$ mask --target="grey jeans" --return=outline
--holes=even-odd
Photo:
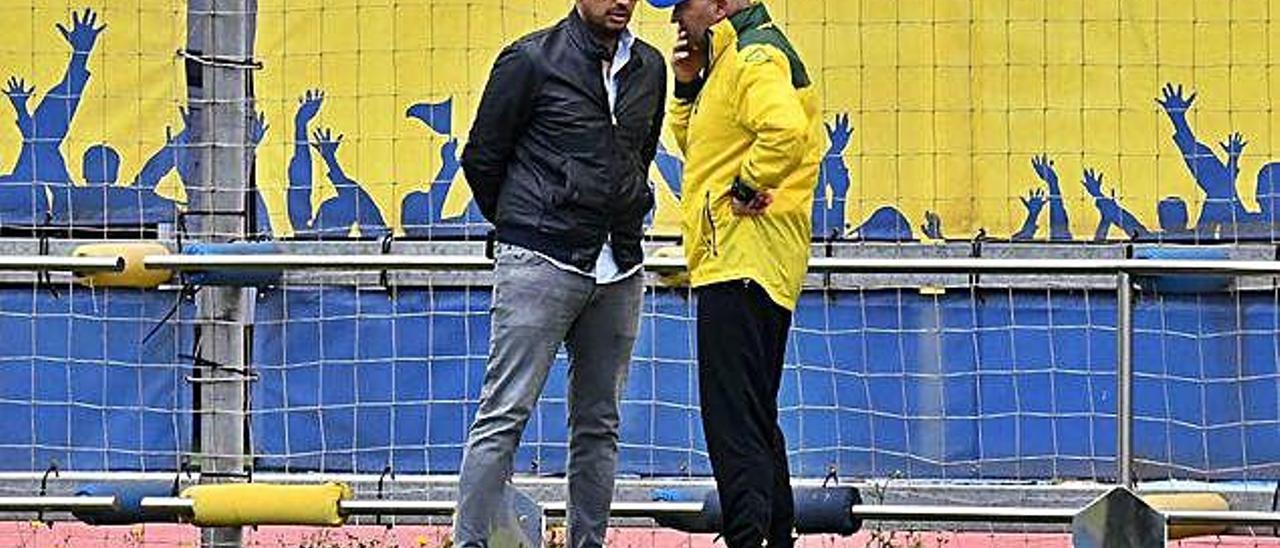
[[[459,501],[454,524],[454,544],[460,548],[488,546],[488,537],[500,515],[504,490],[509,488],[515,451],[529,416],[542,391],[560,343],[565,343],[569,354],[568,421],[570,432],[568,468],[568,545],[574,548],[603,546],[616,471],[619,420],[618,399],[624,386],[638,328],[644,276],[637,274],[612,284],[598,285],[593,279],[560,269],[527,250],[499,244],[496,255],[490,354],[476,418],[470,429],[461,468]]]

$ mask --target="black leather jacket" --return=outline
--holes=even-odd
[[[662,127],[666,86],[665,61],[657,50],[636,38],[630,59],[618,75],[616,107],[611,113],[602,74],[602,61],[612,60],[608,51],[595,40],[576,10],[556,25],[520,39],[503,50],[494,65],[460,162],[481,212],[496,228],[496,240],[543,253],[565,263],[590,272],[606,238],[611,243],[619,269],[627,270],[644,260],[640,243],[645,218],[655,202],[647,177]]]

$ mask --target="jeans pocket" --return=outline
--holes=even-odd
[[[536,261],[536,257],[533,252],[523,248],[509,244],[500,243],[495,246],[495,265],[508,266],[523,266],[532,264]]]

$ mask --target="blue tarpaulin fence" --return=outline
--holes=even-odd
[[[1115,303],[1112,291],[1024,291],[1007,289],[928,296],[912,291],[877,290],[812,292],[804,295],[795,317],[780,402],[793,470],[807,476],[823,475],[831,465],[848,475],[967,478],[1105,478],[1113,473],[1115,448]],[[261,378],[251,386],[251,441],[258,469],[378,472],[389,463],[403,473],[456,473],[481,382],[488,346],[490,294],[486,288],[401,289],[395,293],[326,286],[264,291],[257,302],[253,357]],[[192,304],[182,305],[178,320],[140,347],[139,342],[174,302],[172,293],[113,290],[55,295],[27,289],[0,292],[0,470],[42,470],[55,458],[66,468],[97,470],[173,469],[192,441],[192,390],[185,380],[192,333]],[[1141,296],[1135,317],[1135,444],[1143,475],[1229,479],[1280,478],[1280,371],[1276,370],[1280,309],[1272,292]],[[698,414],[692,306],[685,290],[650,291],[622,410],[620,473],[653,476],[709,475]],[[567,456],[565,364],[562,358],[550,377],[542,402],[529,422],[517,463],[519,470],[562,474]]]

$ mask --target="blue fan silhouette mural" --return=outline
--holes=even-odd
[[[296,236],[335,237],[346,237],[357,224],[362,235],[377,237],[385,234],[388,228],[375,202],[356,180],[347,175],[336,155],[345,137],[341,132],[335,136],[332,129],[316,127],[313,131],[308,127],[321,110],[325,94],[320,90],[309,90],[301,97],[294,117],[293,152],[289,162],[286,195],[287,214]],[[324,162],[327,177],[337,194],[323,202],[312,212],[311,195],[313,185],[312,160],[313,149]],[[265,224],[270,222],[260,194],[258,200],[258,219]]]
[[[1173,141],[1181,153],[1192,176],[1206,197],[1196,227],[1197,236],[1207,238],[1233,231],[1238,224],[1248,219],[1249,215],[1244,209],[1237,194],[1236,181],[1239,174],[1238,160],[1246,144],[1239,132],[1231,135],[1228,140],[1220,145],[1225,153],[1226,161],[1221,160],[1210,147],[1199,141],[1189,124],[1186,115],[1196,98],[1195,92],[1185,97],[1181,86],[1170,83],[1162,90],[1162,97],[1157,100],[1168,116],[1174,128]]]
[[[911,221],[895,206],[883,206],[874,211],[861,225],[851,229],[846,226],[845,213],[847,195],[851,186],[851,176],[843,156],[854,135],[849,116],[846,112],[835,116],[834,123],[825,123],[830,145],[820,165],[818,180],[816,184],[812,215],[814,238],[831,239],[847,238],[860,240],[905,242],[915,240]],[[935,212],[927,211],[920,230],[924,237],[932,239],[942,239],[942,220]],[[828,201],[828,191],[831,197]]]
[[[53,25],[71,52],[61,79],[40,96],[37,84],[18,74],[7,78],[2,89],[13,111],[22,147],[0,178],[0,225],[13,227],[54,226],[133,226],[173,220],[179,205],[155,192],[159,183],[171,174],[190,187],[196,163],[192,150],[201,140],[200,116],[179,108],[180,127],[165,127],[164,141],[131,177],[121,173],[122,155],[108,142],[100,141],[76,152],[83,181],[73,181],[65,144],[85,92],[91,84],[90,59],[106,26],[94,10],[84,9]],[[1161,196],[1155,206],[1157,223],[1146,224],[1117,197],[1115,181],[1086,163],[1080,178],[1082,189],[1099,215],[1092,235],[1074,234],[1058,168],[1046,154],[1030,159],[1038,183],[1020,199],[1026,214],[1012,241],[1033,241],[1047,214],[1047,239],[1056,243],[1076,240],[1193,241],[1273,239],[1280,220],[1280,162],[1266,163],[1254,177],[1256,208],[1247,207],[1238,192],[1242,158],[1249,144],[1241,132],[1230,133],[1213,147],[1194,131],[1188,116],[1199,96],[1172,81],[1159,90],[1156,101],[1172,126],[1171,140],[1201,193],[1199,212],[1190,211],[1188,196]],[[345,137],[339,128],[319,127],[315,122],[327,97],[319,89],[302,92],[293,117],[292,154],[288,161],[285,214],[297,237],[345,238],[355,226],[365,238],[389,234],[390,224],[359,180],[359,174],[347,172],[339,156]],[[820,165],[812,211],[814,238],[889,241],[943,238],[942,218],[930,210],[918,223],[905,216],[897,204],[884,204],[856,225],[845,214],[853,177],[844,157],[855,134],[849,113],[839,113],[825,123],[829,144]],[[445,137],[436,152],[439,167],[425,190],[410,192],[396,205],[406,236],[417,238],[475,237],[489,230],[473,201],[459,211],[446,211],[446,201],[461,177],[452,98],[437,102],[425,101],[408,106],[403,116],[421,124],[428,134]],[[683,160],[660,144],[654,162],[657,174],[678,199],[682,194]],[[269,125],[260,113],[248,120],[248,142],[256,148],[265,138]],[[332,183],[335,195],[313,208],[311,197],[318,175]],[[269,233],[266,207],[259,196],[256,204],[259,219]]]
[[[194,131],[191,118],[183,112],[185,126],[178,136],[170,136],[162,150],[153,157],[128,187],[119,186],[120,154],[104,142],[91,146],[84,151],[81,162],[85,185],[74,185],[62,149],[86,88],[90,81],[89,60],[99,37],[107,27],[93,10],[87,8],[82,12],[73,12],[69,29],[61,23],[54,25],[72,51],[61,81],[50,89],[31,112],[29,103],[38,90],[19,76],[10,77],[3,90],[14,110],[22,142],[21,149],[10,171],[0,177],[0,223],[6,226],[65,225],[109,226],[150,224],[174,218],[175,203],[156,194],[155,187],[167,172],[163,167],[178,168],[185,182],[190,170],[184,149]]]
[[[842,236],[846,230],[845,221],[845,202],[851,179],[848,169],[843,160],[843,154],[851,140],[853,133],[848,114],[836,115],[834,127],[831,123],[825,124],[830,141],[830,145],[824,156],[819,169],[819,177],[815,191],[812,214],[814,236],[820,238],[837,238]],[[828,188],[832,199],[828,200]]]
[[[885,206],[878,209],[861,225],[850,230],[846,223],[845,212],[851,177],[843,155],[852,139],[853,133],[849,114],[836,115],[833,123],[825,123],[830,144],[820,165],[819,176],[815,183],[815,195],[812,207],[813,237],[819,239],[837,239],[848,238],[885,241],[912,241],[914,237],[911,222],[895,207]],[[681,198],[683,161],[659,143],[654,163],[677,199]],[[927,212],[919,231],[927,238],[942,239],[942,220],[935,212]]]
[[[371,196],[342,166],[336,154],[345,137],[327,128],[311,128],[311,123],[319,113],[325,100],[324,91],[318,89],[307,91],[299,98],[293,125],[293,153],[289,161],[285,206],[296,237],[342,238],[347,236],[353,225],[357,225],[363,237],[379,237],[388,234],[390,229]],[[452,137],[452,98],[437,103],[425,102],[408,107],[405,116],[419,121],[430,131],[449,138],[439,149],[441,165],[429,189],[410,193],[403,200],[401,218],[407,237],[465,236],[485,233],[485,222],[473,201],[460,216],[445,217],[445,201],[460,171],[457,139]],[[337,195],[321,203],[313,212],[311,198],[313,183],[312,155],[314,151],[323,161],[328,179],[333,185]],[[265,203],[259,195],[257,216],[267,233],[270,228]]]
[[[387,227],[375,202],[359,183],[347,175],[337,158],[337,152],[344,138],[341,133],[335,138],[331,129],[325,128],[318,128],[313,131],[311,146],[320,156],[326,167],[326,175],[333,186],[337,195],[321,204],[311,220],[311,232],[321,236],[344,236],[349,233],[353,224],[358,225],[362,235],[377,237],[385,235]],[[310,162],[309,157],[302,161]]]
[[[1038,226],[1038,220],[1045,205],[1049,205],[1050,209],[1049,240],[1054,241],[1070,241],[1072,237],[1069,226],[1069,217],[1062,197],[1060,181],[1053,162],[1046,154],[1032,158],[1032,167],[1037,176],[1047,186],[1047,194],[1044,189],[1036,188],[1021,200],[1026,210],[1026,216],[1020,229],[1010,237],[1015,241],[1028,241],[1033,239]]]
[[[1205,196],[1200,215],[1195,225],[1195,236],[1200,239],[1228,239],[1273,238],[1280,201],[1280,163],[1271,162],[1260,169],[1256,181],[1255,196],[1260,208],[1257,212],[1246,209],[1239,197],[1236,184],[1240,173],[1239,162],[1247,142],[1240,133],[1233,133],[1219,145],[1224,157],[1220,157],[1213,149],[1198,139],[1187,119],[1187,114],[1197,98],[1197,93],[1184,94],[1183,86],[1167,83],[1157,101],[1166,113],[1174,129],[1173,141],[1182,155],[1188,170]]]
[[[175,203],[157,194],[156,187],[165,176],[176,170],[184,185],[191,185],[194,162],[190,148],[199,134],[196,117],[185,109],[179,109],[184,126],[175,136],[170,128],[166,128],[165,144],[148,159],[130,186],[118,186],[119,154],[108,145],[95,145],[85,151],[82,169],[86,184],[82,187],[63,185],[53,189],[52,222],[56,225],[85,226],[127,226],[172,220],[176,213]]]
[[[460,170],[459,145],[457,139],[452,136],[452,98],[441,103],[420,103],[412,106],[406,111],[406,116],[420,121],[431,131],[439,135],[451,137],[441,147],[439,152],[441,161],[440,167],[427,190],[413,192],[406,196],[402,204],[401,217],[407,237],[428,238],[466,236],[484,233],[487,229],[487,222],[472,199],[461,214],[445,218],[445,203]]]
[[[1083,176],[1083,185],[1089,195],[1093,198],[1095,206],[1100,215],[1100,220],[1095,231],[1094,240],[1099,242],[1107,240],[1112,227],[1116,228],[1131,239],[1145,239],[1150,237],[1150,233],[1144,225],[1131,212],[1120,206],[1115,197],[1114,188],[1109,196],[1102,190],[1103,180],[1103,174],[1092,169],[1086,169]]]

